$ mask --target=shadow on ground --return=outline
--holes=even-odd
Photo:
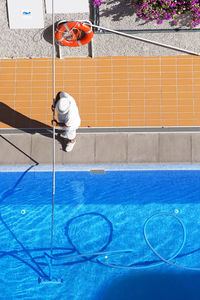
[[[24,133],[34,134],[38,133],[46,137],[53,138],[52,129],[52,127],[39,121],[32,119],[21,113],[14,110],[3,102],[0,102],[0,122],[1,122],[12,127],[20,130],[26,132]],[[68,140],[64,139],[58,134],[56,135],[56,139],[61,145],[63,151],[66,147],[66,143],[67,145]]]
[[[123,18],[128,16],[130,17],[136,15],[136,12],[138,8],[138,0],[108,0],[103,2],[104,5],[100,6],[100,17],[111,17],[113,22],[114,21],[118,21],[123,20]],[[176,25],[173,21],[169,21],[168,24],[172,27],[180,28],[185,27],[191,27],[191,17],[190,13],[187,13],[183,16],[177,16],[176,21],[177,19],[177,23]],[[140,18],[136,16],[136,17],[135,21],[133,18],[133,21],[140,22],[141,23],[137,26],[142,26],[149,23],[153,23],[156,24],[155,20],[151,21],[147,21]],[[122,28],[125,29],[131,29],[131,25],[130,23],[130,28]],[[160,29],[159,25],[158,24],[156,29]]]
[[[106,7],[104,10],[104,4],[101,9],[101,6],[100,9],[100,17],[112,17],[112,21],[119,21],[123,19],[124,17],[129,16],[133,16],[136,12],[136,5],[133,4],[134,1],[120,0],[109,0],[107,1],[106,2]]]
[[[200,279],[199,273],[183,272],[182,274],[162,273],[144,273],[136,274],[122,277],[112,282],[98,299],[99,300],[147,300],[145,299],[154,300],[196,300],[200,299],[199,279]]]
[[[53,128],[52,127],[38,121],[30,118],[15,110],[14,110],[6,104],[2,102],[0,102],[0,121],[5,124],[9,125],[11,127],[21,129],[26,132],[28,132],[28,129],[32,128],[33,130],[34,128],[33,133],[36,133],[38,128],[43,128],[51,130]]]

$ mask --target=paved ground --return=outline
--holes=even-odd
[[[0,20],[1,34],[0,58],[23,57],[52,57],[51,31],[52,27],[51,15],[45,14],[45,30],[10,30],[8,26],[6,0],[1,0],[0,5],[0,12],[1,16]],[[111,34],[95,34],[93,41],[93,56],[127,56],[131,55],[148,56],[177,55],[183,53],[146,43],[141,42]],[[100,26],[107,27],[113,29],[158,29],[174,28],[166,22],[159,26],[154,22],[146,23],[142,20],[138,21],[134,11],[130,5],[130,2],[117,0],[116,1],[108,0],[103,2],[100,8]],[[150,39],[158,42],[165,43],[181,48],[199,52],[200,40],[200,32],[190,32],[188,33],[142,33],[137,35],[146,39]],[[62,47],[62,55],[65,57],[84,57],[90,54],[88,46],[78,48],[74,48]],[[64,14],[55,16],[56,21],[63,19],[69,20],[80,19],[90,19],[89,14]],[[182,28],[190,28],[182,22],[178,25]]]
[[[56,93],[62,90],[72,95],[77,102],[79,109],[83,127],[145,127],[200,126],[200,100],[199,96],[200,90],[200,57],[193,56],[151,57],[123,57],[82,58],[76,58],[56,59]],[[53,101],[52,88],[52,58],[47,59],[12,59],[0,60],[0,128],[14,127],[19,128],[34,128],[50,126],[52,117],[51,105]]]
[[[199,152],[200,142],[200,132],[152,132],[148,133],[144,132],[124,132],[94,133],[78,133],[77,142],[72,152],[68,153],[62,150],[65,145],[64,140],[58,136],[56,140],[56,164],[110,164],[155,163],[200,163],[200,156]],[[1,143],[0,152],[0,165],[10,165],[31,164],[35,163],[42,164],[52,164],[53,144],[52,135],[37,133],[33,134],[29,133],[16,133],[14,134],[0,134]]]

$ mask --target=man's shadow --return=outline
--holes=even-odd
[[[15,128],[30,134],[34,134],[38,133],[46,137],[53,138],[52,127],[39,121],[32,119],[13,109],[9,107],[9,106],[2,102],[0,102],[0,122],[1,122],[10,126],[11,127]],[[63,151],[66,147],[67,142],[66,139],[62,138],[58,130],[56,130],[56,140],[58,140],[61,144]]]

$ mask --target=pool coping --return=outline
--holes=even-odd
[[[71,170],[72,166],[83,165],[105,166],[110,165],[118,165],[127,166],[148,165],[158,165],[175,164],[179,166],[182,164],[187,165],[196,165],[200,164],[200,135],[199,131],[184,132],[126,132],[101,132],[97,133],[91,132],[78,134],[77,138],[77,142],[72,152],[69,153],[65,151],[66,144],[64,139],[60,138],[60,135],[56,136],[55,147],[55,161],[57,166],[61,165],[66,166]],[[13,166],[22,165],[37,166],[52,165],[53,157],[53,144],[52,133],[48,134],[44,133],[33,132],[32,134],[28,133],[10,134],[1,134],[0,161],[0,166]],[[128,167],[129,169],[134,167]]]
[[[86,172],[97,171],[157,171],[155,170],[164,171],[170,171],[187,170],[185,171],[192,170],[200,170],[200,164],[112,164],[85,164],[81,165],[77,164],[75,165],[55,165],[55,172],[65,172],[63,171],[72,172],[79,171]],[[29,172],[53,172],[53,165],[17,165],[13,166],[7,165],[3,165],[5,166],[0,166],[0,172],[24,172],[30,168]]]
[[[112,133],[133,132],[147,132],[145,133],[152,132],[199,132],[200,130],[200,126],[176,127],[172,126],[174,127],[82,127],[77,130],[77,133]],[[0,128],[0,134],[12,134],[35,133],[52,134],[52,128],[26,128],[22,129],[12,128]],[[63,130],[61,129],[57,129],[56,127],[56,133],[58,133]]]

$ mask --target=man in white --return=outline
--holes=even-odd
[[[69,140],[65,150],[68,152],[72,151],[73,148],[76,142],[76,131],[80,125],[81,121],[79,114],[78,108],[75,101],[73,97],[67,93],[63,92],[59,92],[56,97],[55,105],[53,107],[52,105],[52,110],[56,109],[58,118],[58,122],[57,120],[52,120],[52,125],[54,121],[58,127],[59,126],[62,127],[65,131],[63,135],[61,136]]]

